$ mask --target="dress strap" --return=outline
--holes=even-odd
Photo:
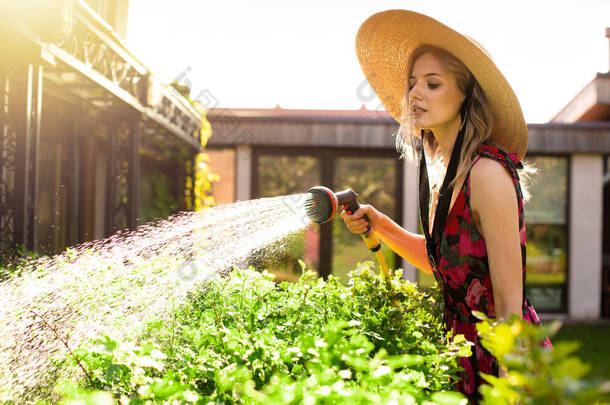
[[[511,169],[511,171],[518,169],[523,169],[523,165],[521,161],[517,155],[512,153],[508,153],[501,149],[497,147],[489,145],[480,145],[478,148],[478,152],[479,156],[484,156],[492,158],[499,161]]]

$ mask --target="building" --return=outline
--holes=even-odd
[[[0,251],[6,251],[19,244],[40,253],[55,253],[71,245],[108,236],[121,229],[134,228],[140,223],[187,208],[189,195],[187,178],[191,176],[195,159],[201,148],[200,131],[203,118],[184,97],[172,88],[159,82],[154,75],[124,44],[127,24],[128,0],[27,0],[4,5],[0,35],[0,191]]]
[[[527,159],[541,170],[532,191],[532,200],[526,205],[528,272],[527,284],[528,294],[541,315],[578,320],[594,320],[610,316],[610,130],[610,73],[600,73],[548,124],[528,124],[530,138]],[[214,196],[219,203],[306,192],[312,185],[325,185],[336,191],[351,186],[359,193],[361,201],[371,203],[409,230],[421,233],[417,213],[417,170],[397,157],[393,135],[398,127],[388,112],[362,109],[353,111],[287,110],[278,106],[273,109],[211,109],[208,113],[213,133],[207,145],[213,170],[221,175],[223,189],[214,189]],[[350,234],[341,223],[336,222],[305,230],[305,245],[299,252],[323,275],[352,269],[356,262],[371,258],[357,235]],[[403,267],[407,278],[425,284],[433,282],[430,277],[408,265],[386,248],[385,256],[391,267]]]
[[[587,226],[592,235],[598,235],[600,226],[602,230],[602,280],[601,315],[606,318],[610,318],[610,153],[600,143],[600,147],[596,153],[578,155],[576,163],[581,166],[583,171],[589,171],[594,174],[599,173],[599,167],[603,165],[603,215],[601,221],[594,217],[588,218],[587,222],[577,225],[583,230],[582,239],[576,243],[589,244]],[[610,70],[605,73],[597,73],[593,79],[550,121],[554,123],[560,123],[577,125],[586,123],[603,127],[610,126]],[[594,194],[596,199],[590,199],[590,193],[589,188],[598,189],[599,185],[595,174],[591,180],[591,184],[583,184],[583,190],[574,190],[576,198],[582,200],[582,204],[591,208],[597,213],[596,202],[600,199]],[[597,277],[590,280],[582,280],[582,299],[587,299],[587,288],[594,288]],[[598,252],[596,243],[587,247],[591,255],[597,259]],[[610,41],[610,28],[606,28],[606,36]],[[606,133],[606,138],[610,135]],[[583,246],[583,251],[587,248]]]

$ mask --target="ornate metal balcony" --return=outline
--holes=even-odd
[[[196,149],[200,148],[199,131],[202,117],[183,97],[172,88],[157,81],[152,73],[131,53],[122,40],[107,23],[103,20],[82,0],[63,0],[64,5],[58,12],[62,14],[56,24],[58,28],[49,35],[49,28],[29,25],[27,20],[18,22],[16,29],[40,47],[40,57],[50,65],[45,67],[45,79],[70,90],[79,99],[88,101],[104,113],[124,115],[126,105],[143,114],[144,118],[160,125],[169,132],[177,136]]]
[[[181,168],[201,150],[200,132],[202,117],[189,101],[171,87],[162,83],[131,53],[117,33],[82,0],[21,0],[6,7],[0,15],[0,53],[3,61],[0,65],[0,250],[21,244],[36,251],[42,222],[57,229],[61,226],[65,235],[48,237],[63,245],[80,243],[83,239],[78,227],[85,217],[79,214],[81,204],[96,212],[96,219],[87,219],[89,231],[96,228],[98,237],[109,235],[120,229],[137,227],[139,219],[140,156],[151,158],[156,162],[165,161],[176,179],[193,174]],[[54,191],[54,203],[58,208],[62,203],[65,221],[57,216],[40,218],[40,196]],[[44,174],[53,172],[53,191],[40,188]],[[79,190],[81,186],[91,184],[98,179],[98,173],[102,173],[94,192],[90,188]],[[97,197],[96,205],[92,205],[93,192]]]

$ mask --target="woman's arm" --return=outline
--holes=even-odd
[[[513,180],[506,169],[497,161],[487,158],[482,158],[472,169],[470,177],[471,195],[471,207],[474,215],[478,217],[487,249],[496,315],[496,321],[509,321],[511,313],[521,317],[523,297],[522,290],[522,264],[518,217],[518,208]],[[500,366],[498,375],[502,378],[507,377],[507,369]]]
[[[471,200],[471,207],[474,215],[478,217],[485,242],[487,250],[496,316],[497,321],[509,321],[511,313],[522,317],[522,265],[517,197],[512,179],[506,168],[501,163],[489,158],[481,158],[472,169],[470,174]]]
[[[365,213],[370,221],[372,228],[376,235],[396,253],[402,257],[412,265],[428,273],[432,273],[432,269],[430,265],[425,246],[425,236],[409,232],[397,224],[390,218],[377,210],[372,206],[363,204],[352,216],[343,211],[341,215],[350,231],[354,233],[363,233],[366,229],[365,221],[361,218]]]

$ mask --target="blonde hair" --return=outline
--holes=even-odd
[[[474,161],[478,154],[477,150],[479,146],[484,144],[499,147],[491,138],[493,119],[483,91],[478,83],[466,66],[455,56],[443,49],[429,45],[424,45],[414,50],[410,65],[407,68],[407,81],[405,91],[403,95],[400,127],[395,134],[396,140],[396,148],[401,158],[405,158],[412,163],[417,164],[424,144],[430,157],[438,158],[440,154],[437,142],[431,130],[421,130],[420,134],[414,124],[409,97],[409,88],[408,81],[411,76],[413,65],[417,58],[426,53],[431,53],[439,62],[446,72],[454,76],[460,90],[465,94],[470,80],[474,81],[471,98],[466,111],[464,126],[464,139],[456,175],[451,184],[454,188],[463,184]],[[532,174],[536,173],[536,169],[522,160],[523,168],[519,170],[520,185],[522,190],[524,202],[530,199],[528,188]],[[443,165],[432,163],[429,167],[431,179],[437,178],[442,180],[445,170]]]

